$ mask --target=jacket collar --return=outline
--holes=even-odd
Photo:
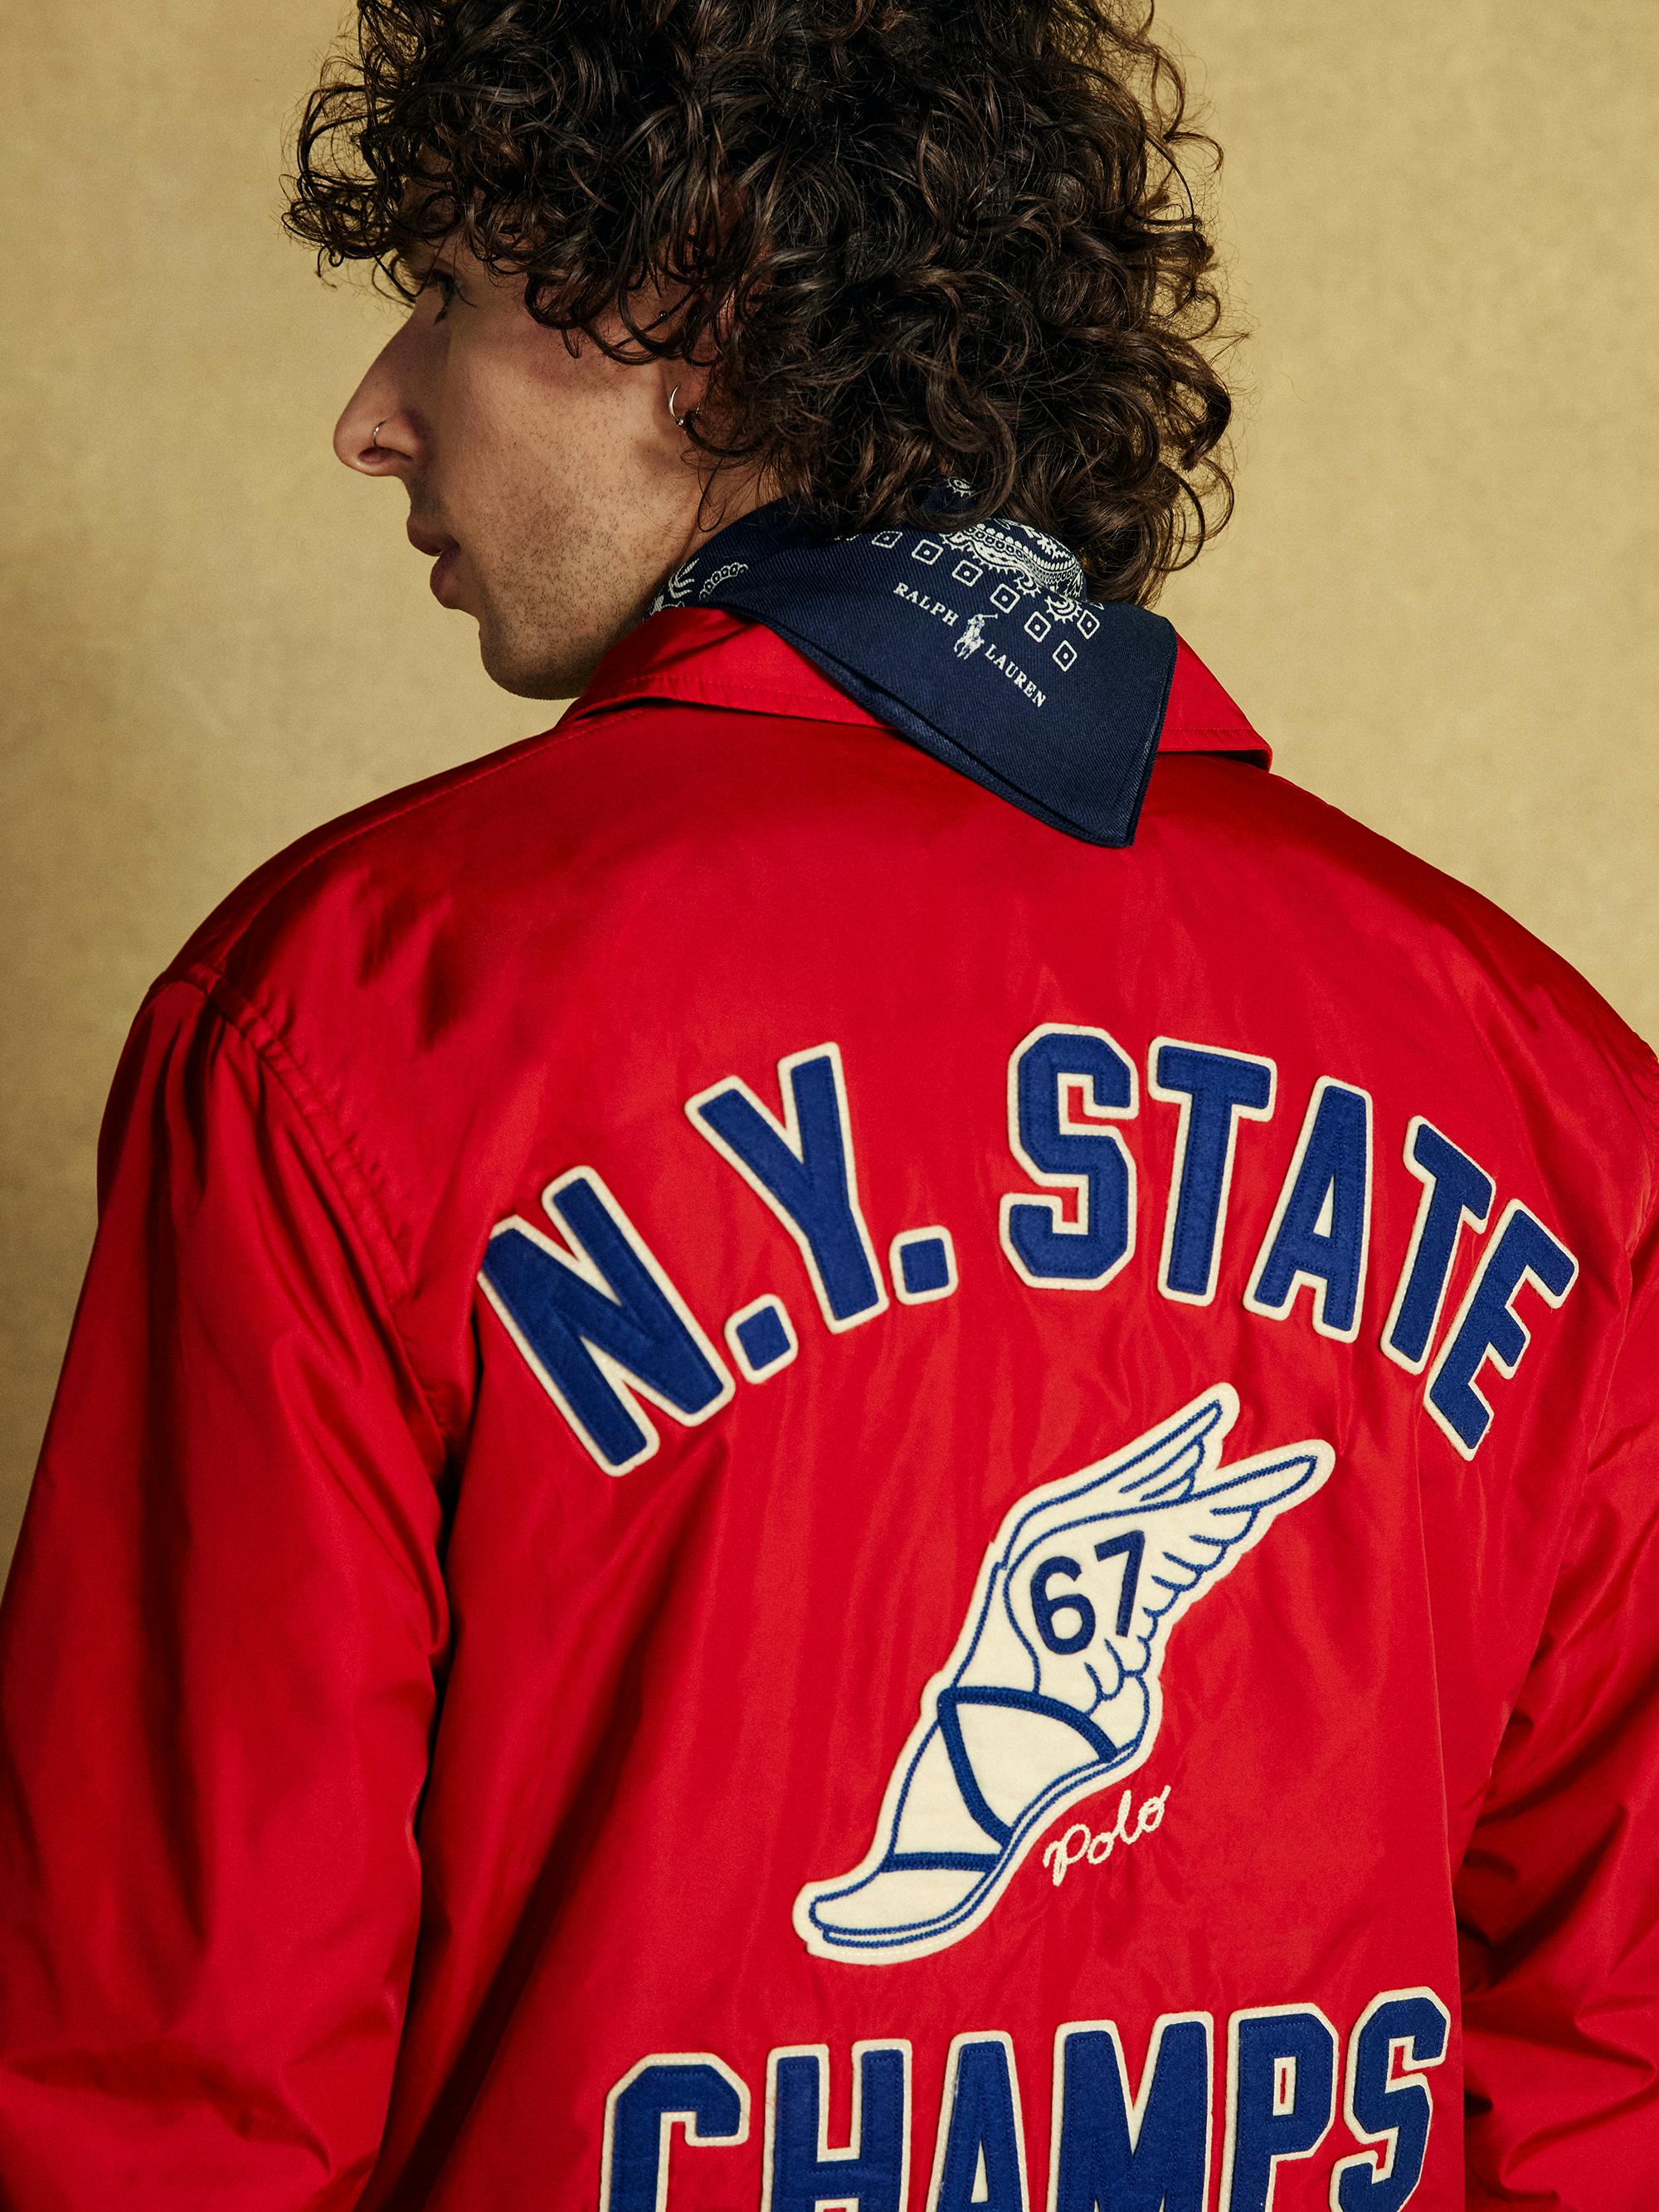
[[[647,701],[672,701],[854,726],[885,726],[773,630],[757,622],[711,607],[665,608],[625,635],[605,653],[589,683],[562,719],[566,725]],[[1184,639],[1180,643],[1158,750],[1161,752],[1218,752],[1242,755],[1267,768],[1272,750]]]

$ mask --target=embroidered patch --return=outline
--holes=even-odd
[[[794,1926],[811,1953],[879,1964],[925,1955],[959,1941],[991,1912],[1026,1851],[1056,1814],[1140,1765],[1152,1750],[1162,1716],[1160,1669],[1173,1625],[1260,1540],[1281,1511],[1310,1498],[1328,1479],[1335,1456],[1328,1443],[1310,1440],[1224,1466],[1220,1447],[1238,1416],[1237,1392],[1221,1383],[1115,1455],[1029,1492],[1012,1507],[985,1556],[956,1650],[923,1692],[920,1720],[896,1760],[867,1856],[851,1874],[806,1884],[794,1903]]]

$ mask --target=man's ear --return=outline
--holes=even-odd
[[[659,376],[667,412],[677,430],[687,428],[700,411],[707,392],[708,371],[667,358],[659,364]]]

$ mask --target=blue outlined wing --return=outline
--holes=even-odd
[[[1175,1619],[1252,1547],[1279,1511],[1320,1486],[1333,1462],[1330,1446],[1310,1441],[1223,1468],[1219,1457],[1231,1410],[1219,1392],[1189,1408],[1128,1459],[1105,1463],[1035,1503],[1009,1534],[995,1576],[1010,1627],[1030,1659],[1034,1687],[1085,1713],[1114,1697],[1128,1677],[1156,1674],[1159,1652]]]

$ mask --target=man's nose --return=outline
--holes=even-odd
[[[351,397],[336,424],[332,441],[337,458],[347,466],[368,476],[408,475],[426,461],[428,439],[424,422],[395,374],[395,338],[376,360]]]

